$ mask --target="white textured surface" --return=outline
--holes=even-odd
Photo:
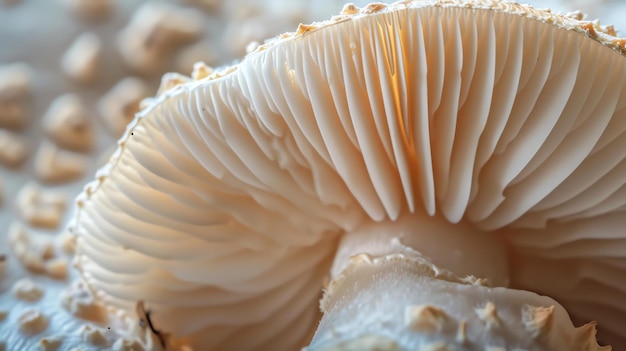
[[[423,7],[421,3],[413,3],[417,9],[360,16],[284,41],[252,55],[220,79],[187,84],[159,99],[134,122],[119,154],[85,196],[85,205],[77,223],[79,257],[87,278],[109,303],[126,308],[148,291],[155,293],[149,301],[162,316],[158,323],[182,337],[193,331],[174,320],[189,317],[173,291],[160,291],[151,286],[167,280],[175,290],[216,288],[230,291],[271,275],[272,267],[295,264],[288,254],[365,220],[394,219],[415,211],[439,214],[454,224],[462,219],[483,230],[497,230],[514,242],[513,286],[531,288],[570,302],[566,306],[576,315],[578,303],[588,299],[615,312],[597,312],[594,316],[606,330],[617,334],[622,326],[611,320],[621,317],[626,301],[617,297],[623,285],[612,276],[597,274],[597,284],[587,284],[583,273],[607,256],[605,237],[624,238],[623,194],[615,190],[624,184],[621,178],[604,177],[597,183],[608,189],[570,212],[560,210],[579,200],[565,195],[576,189],[586,192],[598,171],[585,168],[588,161],[608,173],[619,172],[626,156],[622,150],[607,151],[624,142],[626,60],[618,53],[579,33],[529,18],[480,9],[465,12],[457,7]],[[196,344],[236,349],[248,342],[234,337],[250,328],[278,334],[279,327],[270,323],[256,329],[256,320],[228,319],[223,340],[216,332],[226,326],[208,316],[214,315],[211,301],[197,300],[207,315],[198,327],[215,338],[212,342],[193,335]],[[545,279],[543,286],[519,272],[545,257],[564,270],[579,296],[560,289],[559,281]],[[525,241],[526,233],[556,237],[570,232],[579,227],[577,240],[561,246]],[[254,296],[270,303],[262,315],[269,316],[276,297],[261,290]],[[209,265],[236,272],[233,277],[202,270]],[[183,238],[204,239],[209,242],[186,248]],[[236,229],[215,232],[227,217]],[[316,272],[301,265],[303,277],[310,277],[313,286]],[[171,242],[172,250],[164,253],[157,249],[161,242]],[[138,285],[131,290],[114,282],[121,280]],[[547,228],[536,218],[546,213],[550,220]],[[266,218],[285,218],[280,228]],[[300,307],[307,302],[291,298],[288,303]],[[217,243],[228,246],[228,253],[218,250]],[[568,269],[561,260],[577,263]],[[275,321],[289,321],[276,314]],[[319,257],[329,254],[320,248]]]
[[[128,74],[128,70],[115,63],[117,59],[112,42],[108,42],[106,71],[104,78],[94,89],[85,89],[71,84],[59,76],[59,62],[61,54],[71,43],[76,33],[84,31],[89,25],[73,19],[60,7],[58,2],[24,1],[24,5],[18,5],[14,9],[0,7],[0,64],[16,61],[27,61],[35,66],[37,74],[34,99],[29,112],[31,118],[35,121],[42,115],[50,101],[59,94],[69,91],[79,91],[88,102],[89,108],[95,112],[95,100],[119,78]],[[615,24],[617,28],[626,28],[626,5],[619,1],[590,1],[566,1],[532,2],[538,8],[547,7],[568,11],[579,8],[590,14],[589,18],[601,17],[603,24]],[[12,202],[21,185],[32,176],[32,162],[28,161],[20,172],[2,171],[4,194],[4,204],[0,214],[0,250],[6,250],[6,235],[9,221],[15,218]],[[126,21],[137,1],[125,1],[120,2],[123,9],[118,11],[111,22],[96,27],[103,36],[111,37]],[[338,1],[323,1],[309,3],[288,2],[289,8],[304,8],[310,13],[324,13],[321,18],[327,18],[329,13],[336,13],[341,6]],[[56,310],[55,303],[61,287],[67,283],[54,281],[44,277],[34,278],[48,286],[43,309],[51,308],[56,313],[65,313]],[[7,325],[16,319],[16,315],[30,306],[25,304],[14,305],[14,300],[4,293],[0,299],[0,309],[10,307],[12,311],[11,317],[0,326],[0,342]],[[607,277],[620,276],[620,262],[611,257],[603,257],[596,260],[593,270],[602,269]],[[26,274],[14,260],[9,260],[9,276],[0,281],[0,292],[6,292],[13,281]],[[81,180],[72,184],[54,187],[70,197],[78,192],[83,182],[90,179],[97,161],[95,153],[91,162],[91,171]],[[42,138],[40,128],[34,121],[23,135],[29,136],[33,150]],[[547,274],[547,280],[563,277],[569,265],[565,260],[563,264]],[[581,307],[586,319],[593,318],[594,311],[603,310],[594,303],[587,303]],[[104,134],[98,140],[98,150],[102,151],[114,142]],[[576,211],[577,207],[560,207],[555,213],[560,216]],[[592,188],[584,201],[596,201],[601,194]],[[274,1],[275,7],[269,12],[284,13],[286,8],[278,1]],[[71,330],[76,325],[68,324],[61,316],[55,323]],[[563,255],[576,255],[576,248],[566,248],[562,250]],[[566,294],[572,290],[563,285],[561,295]],[[530,282],[535,278],[521,274],[522,278]],[[13,350],[24,345],[9,345],[8,350]],[[543,268],[543,261],[537,259],[534,264]],[[528,217],[528,223],[536,223],[536,218]],[[601,207],[589,213],[594,214],[603,211]],[[610,201],[604,203],[604,209],[611,206]],[[224,45],[228,50],[230,42],[226,39]],[[327,11],[326,4],[331,4],[332,11]],[[43,232],[42,235],[50,235],[54,232]],[[387,211],[395,210],[387,205]],[[584,225],[580,233],[584,237]],[[241,48],[232,51],[241,53]],[[228,2],[237,6],[238,2]],[[50,335],[56,331],[49,329]],[[561,245],[556,241],[552,245]],[[236,23],[233,32],[238,28]],[[573,294],[572,299],[578,298]]]

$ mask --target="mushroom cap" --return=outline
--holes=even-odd
[[[316,303],[340,235],[367,221],[395,220],[404,214],[418,212],[443,216],[449,221],[501,233],[510,245],[512,286],[548,294],[561,302],[576,318],[598,320],[601,338],[618,346],[626,341],[620,334],[626,315],[625,255],[626,195],[626,60],[623,54],[626,41],[613,37],[609,28],[512,3],[493,1],[444,1],[376,3],[360,9],[349,5],[333,20],[305,26],[261,46],[240,63],[205,78],[177,86],[150,101],[129,126],[116,153],[79,198],[73,231],[77,234],[77,265],[88,285],[104,303],[130,312],[141,299],[151,311],[155,327],[199,349],[290,349],[303,345],[319,317]]]

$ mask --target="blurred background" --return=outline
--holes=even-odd
[[[297,28],[298,23],[326,19],[340,11],[345,2],[337,0],[62,0],[0,0],[0,277],[4,269],[4,278],[0,280],[0,307],[11,305],[4,293],[20,277],[37,273],[33,278],[51,287],[46,294],[52,298],[75,277],[69,268],[73,247],[72,238],[63,231],[75,197],[86,182],[92,179],[97,168],[105,163],[143,98],[155,95],[164,72],[175,72],[190,75],[195,62],[201,61],[214,67],[234,62],[244,56],[248,45]],[[532,0],[531,5],[564,13],[579,10],[587,14],[586,20],[601,19],[602,25],[611,24],[626,31],[626,0]],[[9,256],[10,251],[36,253]],[[368,1],[356,0],[356,5],[365,5]],[[173,80],[185,80],[183,76],[172,76]]]

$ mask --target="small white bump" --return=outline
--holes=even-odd
[[[102,52],[102,44],[100,38],[94,33],[87,32],[80,35],[75,40],[62,57],[61,63],[61,67],[64,73],[73,80],[79,83],[87,84],[92,83],[98,78],[100,67],[99,68]]]
[[[500,322],[495,305],[491,302],[489,302],[484,306],[486,307],[475,309],[476,313],[483,323],[486,325],[487,329],[491,329],[496,328],[500,326]]]
[[[62,338],[59,336],[54,336],[52,337],[46,337],[41,339],[39,343],[41,351],[56,351],[61,346],[62,342]]]
[[[84,175],[87,168],[88,160],[87,156],[73,152],[61,149],[53,143],[46,141],[42,141],[39,146],[35,156],[34,165],[34,172],[37,178],[43,182],[57,184],[70,182],[80,178]]]
[[[144,82],[137,78],[128,77],[119,82],[108,92],[102,97],[97,106],[98,112],[107,128],[113,137],[118,138],[122,136],[127,126],[132,120],[140,108],[140,103],[148,94],[147,88]]]
[[[18,323],[22,332],[29,334],[36,334],[40,333],[46,329],[48,322],[46,318],[37,310],[32,309],[25,312],[18,318]]]
[[[29,224],[35,227],[53,229],[58,227],[66,209],[65,197],[55,192],[42,190],[36,183],[28,183],[18,192],[16,202],[18,212],[23,219]]]
[[[44,292],[40,285],[36,284],[35,282],[28,278],[23,278],[14,283],[12,287],[12,291],[16,298],[24,301],[33,302],[38,300],[42,297]]]
[[[93,133],[91,121],[83,104],[78,95],[72,94],[66,94],[58,97],[51,103],[41,122],[48,136],[60,147],[82,152],[87,151],[91,148],[93,140]]]
[[[83,325],[79,331],[81,338],[85,341],[95,346],[108,346],[109,342],[103,333],[99,328],[88,326],[90,325]]]
[[[28,156],[30,152],[26,139],[12,132],[6,130],[0,129],[0,164],[10,168],[15,168],[20,166]],[[2,114],[1,107],[0,109],[0,115]]]

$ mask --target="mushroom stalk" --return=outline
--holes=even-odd
[[[321,304],[324,315],[308,350],[447,350],[452,347],[457,350],[472,350],[483,345],[497,347],[516,347],[521,349],[582,350],[597,350],[594,326],[574,328],[565,309],[552,299],[529,292],[506,288],[508,271],[506,249],[497,232],[468,235],[469,226],[462,223],[452,224],[437,216],[411,214],[394,221],[365,224],[343,238],[332,269],[332,278]]]

